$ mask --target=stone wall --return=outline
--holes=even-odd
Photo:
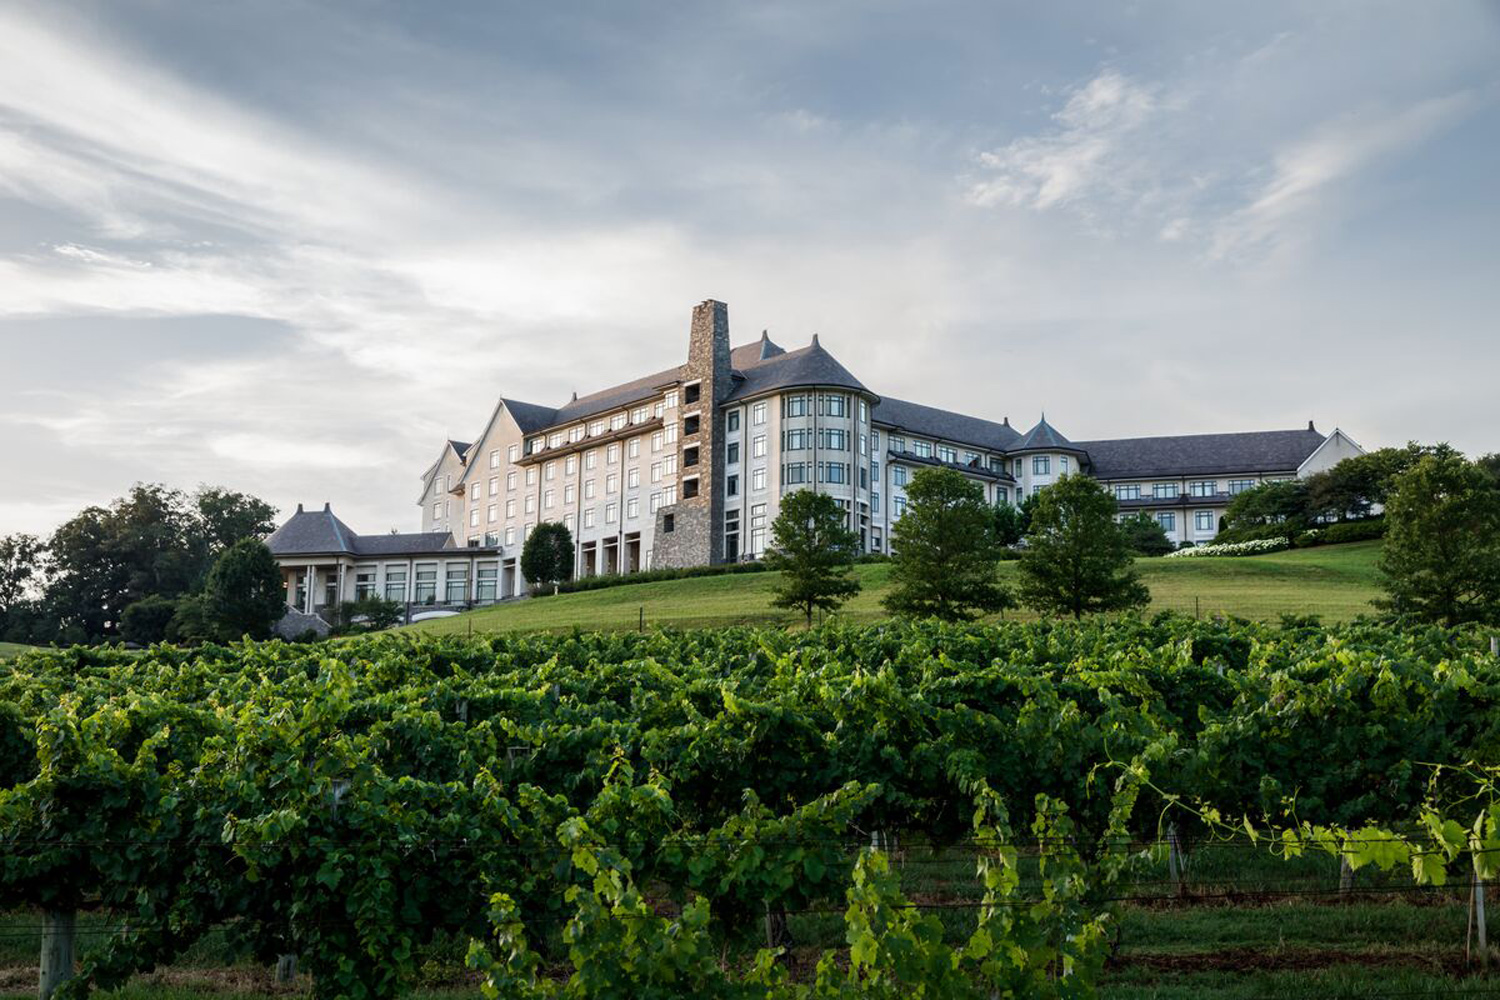
[[[286,613],[272,628],[273,635],[286,640],[294,640],[300,638],[309,631],[314,633],[320,638],[326,638],[331,630],[329,624],[317,615],[307,613],[288,607]]]

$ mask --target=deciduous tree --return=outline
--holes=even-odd
[[[257,539],[242,539],[219,556],[209,574],[203,597],[205,611],[223,637],[229,639],[245,636],[258,639],[268,637],[272,626],[286,613],[285,589],[281,571],[269,548]]]
[[[1150,601],[1150,593],[1133,568],[1133,554],[1123,530],[1114,521],[1118,503],[1099,483],[1084,474],[1065,475],[1040,493],[1020,563],[1021,578],[1020,595],[1023,603],[1043,614],[1069,614],[1079,619],[1086,613],[1124,610],[1143,606]]]
[[[858,536],[846,526],[847,514],[832,497],[809,490],[798,490],[783,496],[779,514],[772,525],[772,543],[764,561],[780,574],[772,601],[773,606],[804,611],[809,627],[816,610],[830,611],[837,608],[861,590],[860,584],[849,576],[858,547]]]
[[[907,487],[908,508],[892,529],[892,588],[882,603],[894,613],[951,620],[970,620],[984,613],[1002,610],[1012,604],[1012,597],[998,580],[999,543],[996,537],[994,511],[984,498],[982,487],[955,469],[929,468],[918,471]]]
[[[564,524],[557,522],[542,522],[535,526],[527,538],[521,556],[521,569],[524,576],[533,589],[541,589],[552,586],[571,577],[574,564],[574,542],[570,531]]]

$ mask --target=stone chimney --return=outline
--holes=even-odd
[[[684,378],[685,382],[696,379],[702,381],[702,396],[718,404],[730,390],[731,351],[727,307],[725,303],[710,299],[693,307],[687,368]],[[707,382],[714,381],[715,392],[710,394]]]

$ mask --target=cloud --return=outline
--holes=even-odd
[[[1063,108],[1052,117],[1056,125],[1045,135],[1019,138],[997,150],[981,153],[978,161],[991,175],[972,182],[967,193],[971,201],[980,206],[1007,205],[1044,210],[1073,202],[1116,186],[1121,160],[1134,136],[1158,114],[1160,106],[1156,90],[1107,67],[1085,84],[1073,90]]]
[[[1266,247],[1303,233],[1338,184],[1383,158],[1400,153],[1436,135],[1472,111],[1479,104],[1474,94],[1466,91],[1421,101],[1399,109],[1369,110],[1342,115],[1313,129],[1309,134],[1273,154],[1269,176],[1248,204],[1227,216],[1215,228],[1211,249],[1212,256],[1219,257]]]

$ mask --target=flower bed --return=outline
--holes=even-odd
[[[1181,549],[1168,554],[1165,558],[1179,558],[1213,556],[1243,556],[1256,555],[1279,551],[1289,548],[1287,541],[1283,538],[1253,540],[1235,543],[1211,544]]]

